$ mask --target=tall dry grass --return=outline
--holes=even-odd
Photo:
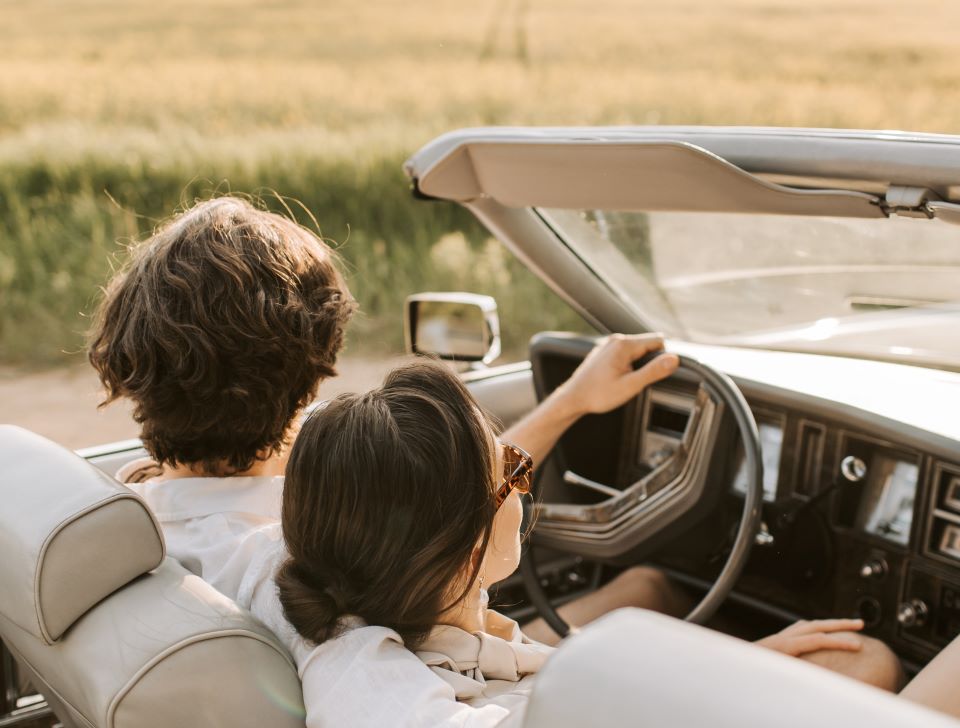
[[[341,251],[351,266],[351,282],[366,311],[350,346],[392,348],[399,345],[399,306],[404,294],[417,289],[467,287],[498,296],[513,349],[535,328],[574,325],[574,317],[494,245],[464,213],[447,206],[412,202],[399,168],[405,155],[445,129],[476,124],[760,124],[960,131],[960,108],[953,101],[960,83],[955,57],[960,6],[950,0],[658,0],[488,0],[484,2],[383,0],[146,2],[142,0],[0,0],[4,32],[0,58],[0,361],[59,362],[81,349],[84,318],[122,240],[140,236],[180,204],[215,190],[274,191],[303,201],[316,215],[325,235],[344,243]]]

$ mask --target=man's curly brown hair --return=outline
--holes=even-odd
[[[121,397],[132,399],[144,446],[159,464],[187,465],[216,476],[241,472],[280,450],[295,415],[314,398],[320,381],[336,375],[335,362],[343,342],[344,328],[356,306],[339,271],[336,254],[316,235],[283,216],[258,209],[242,199],[224,197],[202,202],[159,227],[151,237],[132,249],[129,261],[110,281],[96,312],[88,354],[108,394],[101,406]]]

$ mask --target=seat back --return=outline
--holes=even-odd
[[[774,725],[780,728],[826,728],[923,726],[927,728],[960,728],[960,722],[888,693],[799,660],[673,618],[639,610],[621,610],[597,621],[563,644],[538,675],[523,724],[525,728],[571,728],[588,725],[697,726],[719,728]]]
[[[0,425],[0,637],[66,726],[127,728],[182,725],[227,726],[264,725],[304,728],[304,715],[298,676],[290,657],[273,635],[248,613],[164,555],[163,539],[155,519],[137,495],[72,453],[21,428]]]

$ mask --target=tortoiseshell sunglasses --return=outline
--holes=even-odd
[[[504,477],[503,482],[495,494],[495,504],[498,509],[514,490],[527,495],[531,490],[533,470],[533,459],[527,452],[515,445],[501,442],[503,453]]]

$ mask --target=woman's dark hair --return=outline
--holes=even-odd
[[[242,199],[225,197],[206,201],[173,218],[132,251],[129,261],[107,286],[90,335],[89,357],[108,393],[103,405],[120,397],[131,398],[144,445],[158,463],[198,465],[203,471],[219,475],[243,471],[280,449],[294,415],[314,397],[321,379],[336,375],[335,365],[347,321],[356,306],[337,267],[336,254],[316,235],[285,217],[256,208]]]
[[[335,635],[340,616],[357,615],[370,624],[393,628],[411,648],[420,642],[445,611],[465,597],[480,568],[477,563],[465,584],[461,581],[475,548],[486,549],[496,511],[493,498],[496,455],[491,428],[469,392],[455,374],[433,363],[413,363],[390,372],[381,387],[363,395],[342,395],[308,417],[295,442],[287,468],[282,507],[283,532],[290,556],[277,574],[279,593],[287,619],[302,636],[318,644]]]

